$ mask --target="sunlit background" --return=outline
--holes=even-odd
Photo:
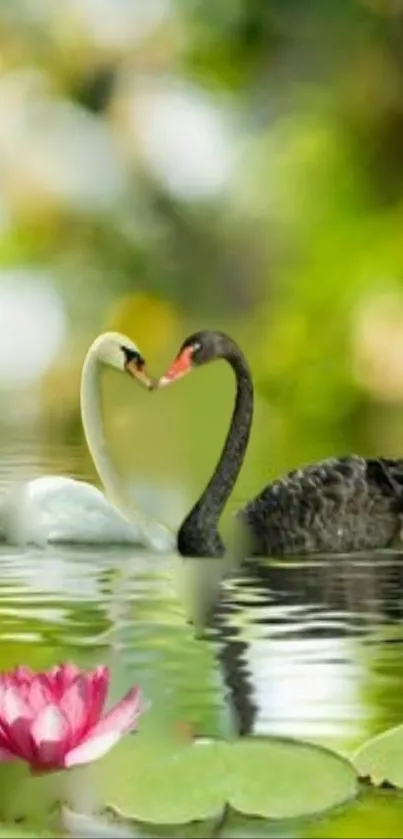
[[[345,451],[403,456],[403,0],[214,0],[16,0],[0,4],[0,443],[3,485],[48,471],[97,478],[83,439],[79,401],[80,366],[95,335],[109,329],[123,331],[139,345],[151,371],[160,374],[189,332],[207,327],[228,331],[240,344],[251,364],[257,397],[252,439],[228,512],[256,493],[270,478],[300,463]],[[402,721],[401,664],[387,655],[381,665],[370,652],[351,653],[357,640],[327,627],[322,638],[285,636],[260,649],[260,637],[245,656],[254,683],[254,702],[262,704],[260,732],[273,731],[273,718],[280,732],[355,742],[388,722]],[[230,419],[234,382],[224,363],[211,366],[152,396],[113,371],[105,372],[103,397],[107,434],[118,468],[138,487],[167,489],[162,516],[175,527],[210,475]],[[36,564],[28,576],[40,592],[67,585],[60,569],[45,579]],[[163,630],[159,603],[152,605],[147,584],[138,620]],[[183,647],[176,634],[169,649],[168,678]],[[349,602],[353,615],[360,612],[358,592]],[[285,599],[287,619],[293,627],[294,607]],[[250,641],[240,615],[236,632]],[[86,590],[79,574],[73,597]],[[335,595],[332,605],[344,615]],[[371,689],[365,683],[372,666]]]

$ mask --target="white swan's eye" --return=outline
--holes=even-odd
[[[126,364],[133,362],[141,367],[145,365],[145,359],[142,358],[141,354],[137,351],[131,348],[121,345],[121,349],[124,355]]]

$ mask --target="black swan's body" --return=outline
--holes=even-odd
[[[337,458],[329,458],[293,471],[268,486],[239,512],[238,516],[247,524],[252,536],[252,551],[264,556],[271,555],[325,553],[346,553],[379,549],[398,546],[403,519],[403,460],[367,459],[354,455]]]
[[[338,458],[330,458],[291,472],[269,485],[236,514],[247,536],[248,553],[261,556],[324,553],[348,553],[402,546],[401,531],[403,520],[403,460],[382,458],[364,459],[354,454]],[[177,541],[179,553],[186,556],[221,556],[225,551],[218,529],[218,521],[240,471],[249,439],[253,413],[253,385],[248,365],[238,346],[226,335],[216,332],[199,332],[186,339],[168,372],[159,381],[159,386],[168,384],[198,366],[214,359],[224,358],[233,368],[237,383],[236,399],[230,429],[217,467],[205,490],[181,526]]]

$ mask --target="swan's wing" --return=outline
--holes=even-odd
[[[155,517],[157,495],[153,491],[136,488],[133,498],[137,508],[137,525],[127,521],[110,501],[95,486],[72,478],[60,476],[44,476],[13,487],[2,500],[0,506],[0,538],[4,535],[6,541],[16,544],[33,543],[43,545],[49,542],[92,544],[131,544],[150,547],[154,551],[163,552],[175,550],[175,535]],[[159,512],[164,509],[160,499]]]
[[[44,544],[48,542],[72,542],[93,544],[118,543],[142,544],[139,532],[129,523],[124,520],[116,509],[95,486],[72,478],[57,476],[47,476],[32,480],[10,491],[3,505],[6,512],[6,527],[10,541]]]

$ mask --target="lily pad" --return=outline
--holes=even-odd
[[[121,816],[155,824],[185,824],[191,821],[212,818],[221,812],[225,799],[224,769],[220,744],[201,746],[173,741],[157,744],[140,735],[133,738],[126,738],[110,755],[104,766],[103,784],[107,803]]]
[[[288,821],[282,822],[243,815],[230,810],[228,817],[220,828],[219,835],[220,839],[244,839],[246,836],[249,839],[293,839],[304,836],[298,824],[299,829],[295,829],[295,824]]]
[[[59,780],[57,775],[52,773],[44,775],[32,775],[29,771],[28,765],[21,761],[0,764],[0,818],[7,823],[17,822],[21,819],[26,819],[32,824],[43,824],[47,822],[48,816],[57,805],[60,795]]]
[[[143,835],[135,828],[133,824],[127,824],[120,825],[116,821],[106,817],[102,814],[88,814],[77,812],[64,805],[61,810],[61,822],[64,829],[69,836],[78,837],[82,839],[93,839],[93,837],[100,837],[100,839],[139,839]]]
[[[127,738],[104,763],[103,776],[105,801],[121,817],[157,824],[184,824],[218,817],[227,804],[241,813],[273,819],[286,819],[314,814],[337,806],[353,798],[357,791],[357,777],[353,766],[344,758],[322,747],[289,739],[275,738],[246,738],[233,743],[210,741],[199,741],[188,743],[168,741],[159,744],[140,735],[136,738]]]
[[[403,725],[398,725],[370,739],[360,747],[353,757],[353,762],[360,776],[369,777],[374,785],[390,784],[399,788],[403,788]]]
[[[228,801],[234,809],[245,814],[280,820],[311,815],[338,806],[355,797],[357,790],[357,778],[354,768],[348,761],[332,751],[319,746],[291,739],[275,738],[245,738],[227,746],[226,771]]]
[[[21,825],[9,824],[0,824],[0,839],[56,839],[54,838],[61,835],[59,834],[48,831],[43,831],[31,828],[26,828]]]

